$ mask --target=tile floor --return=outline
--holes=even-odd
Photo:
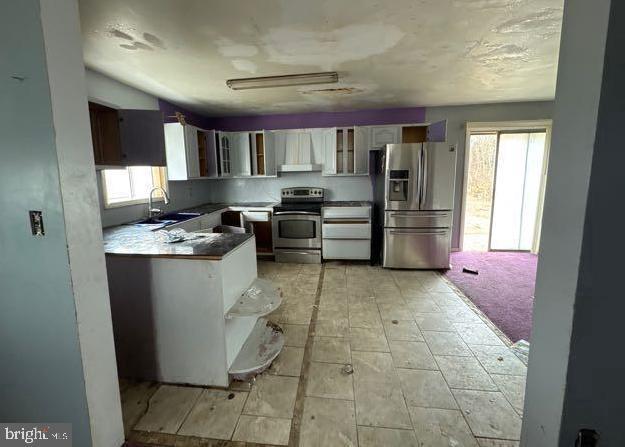
[[[520,434],[526,367],[478,314],[435,272],[393,271],[361,265],[342,264],[302,265],[261,262],[258,275],[273,280],[283,289],[285,302],[270,318],[284,328],[286,346],[272,366],[252,383],[235,383],[227,390],[121,381],[124,424],[129,440],[150,445],[183,446],[227,445],[353,446],[430,446],[517,446]],[[353,365],[353,374],[345,374],[342,368],[348,363]]]

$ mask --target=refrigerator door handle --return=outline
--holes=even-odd
[[[419,208],[424,208],[427,195],[427,180],[428,160],[427,145],[425,142],[422,147],[420,164],[421,162],[420,188]]]
[[[395,230],[389,230],[390,234],[417,235],[415,234],[422,235],[444,235],[448,233],[448,231],[447,230],[437,231],[417,231]]]
[[[440,212],[436,214],[414,214],[406,213],[397,212],[390,214],[390,217],[411,218],[433,218],[444,217],[446,216],[450,214],[447,212]]]
[[[422,161],[422,149],[420,149],[418,155],[417,159],[417,163],[415,179],[414,183],[416,191],[415,190],[416,196],[417,206],[420,210],[421,206],[421,183]]]

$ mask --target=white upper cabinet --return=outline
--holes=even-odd
[[[276,176],[276,170],[274,150],[273,135],[271,132],[259,131],[249,132],[248,137],[249,141],[250,165],[251,175],[256,176]]]
[[[356,174],[369,174],[369,132],[368,128],[356,126],[358,127],[354,127],[354,143],[355,149],[354,172]]]
[[[198,128],[188,125],[184,125],[184,136],[187,159],[187,169],[189,178],[197,178],[200,176],[199,163],[198,138]]]
[[[217,132],[219,167],[220,165],[219,177],[226,177],[276,176],[275,139],[273,133],[262,131],[253,131],[249,132]]]
[[[401,126],[373,126],[369,128],[370,132],[369,144],[370,149],[374,150],[376,149],[380,149],[387,144],[394,144],[401,143]]]
[[[311,163],[316,164],[323,164],[325,156],[324,152],[325,150],[325,139],[326,129],[311,129],[310,133],[311,137]]]
[[[231,133],[231,140],[232,176],[252,176],[252,163],[250,151],[250,132],[237,132],[235,133]]]
[[[177,123],[168,123],[164,125],[165,135],[165,142],[167,157],[167,172],[169,180],[186,180],[200,178],[216,178],[221,175],[223,168],[223,158],[220,140],[221,133],[213,130],[204,130],[188,124],[184,125]]]
[[[264,168],[265,170],[264,175],[269,176],[277,176],[276,153],[276,146],[274,141],[275,135],[273,132],[268,132],[264,131],[262,134],[262,143],[264,163]],[[257,139],[256,146],[257,152],[260,145]],[[261,172],[259,175],[263,175]],[[260,161],[259,164],[260,167]]]
[[[321,139],[323,146],[324,161],[323,162],[323,175],[332,175],[337,174],[337,159],[336,155],[337,149],[337,128],[330,128],[328,129],[320,129]]]
[[[176,123],[165,124],[165,139],[169,180],[185,180],[197,178],[276,176],[278,172],[322,171],[324,175],[367,175],[369,170],[369,151],[382,148],[387,144],[406,143],[418,143],[428,141],[444,141],[446,137],[446,121],[436,123],[372,126],[363,127],[359,126],[331,128],[276,130],[268,131],[230,132],[199,129],[195,126]]]
[[[232,175],[231,143],[231,136],[229,132],[220,132],[216,132],[216,149],[218,165],[218,175],[221,177],[228,177]]]
[[[200,177],[198,142],[198,128],[190,125],[183,125],[179,123],[168,123],[164,125],[165,135],[165,143],[167,159],[168,175],[169,180],[186,180]]]
[[[368,173],[368,163],[369,141],[368,128],[357,127],[352,127],[325,129],[326,132],[324,140],[325,144],[324,157],[324,167],[323,171],[324,175],[362,175]]]
[[[218,177],[218,170],[216,142],[216,132],[213,130],[207,130],[203,132],[204,138],[197,138],[200,145],[205,144],[205,150],[199,149],[200,154],[205,153],[205,163],[202,162],[202,158],[200,155],[200,175],[203,177],[214,178]]]

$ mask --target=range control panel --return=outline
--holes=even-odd
[[[283,188],[281,191],[281,197],[282,201],[299,202],[317,201],[322,202],[324,198],[324,188],[308,187],[293,187],[291,188]]]

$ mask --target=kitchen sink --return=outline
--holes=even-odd
[[[154,217],[159,220],[172,220],[178,222],[185,221],[194,218],[198,217],[202,214],[199,213],[187,212],[174,212],[170,213],[167,213]]]
[[[151,226],[157,226],[155,225],[164,226],[170,225],[198,217],[202,214],[198,213],[173,212],[171,213],[167,213],[142,220],[138,221],[132,223],[132,225]]]

